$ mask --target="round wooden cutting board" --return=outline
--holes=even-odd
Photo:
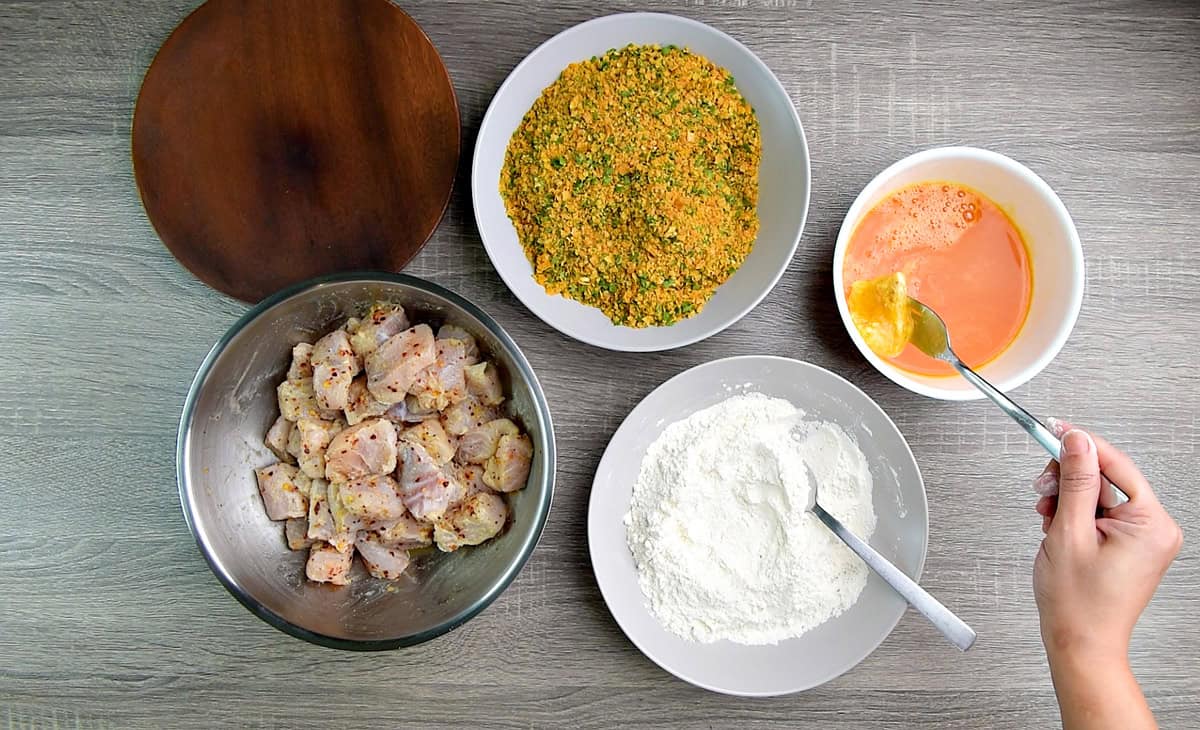
[[[207,284],[240,299],[254,302],[290,283],[339,270],[379,269],[397,271],[413,258],[437,226],[448,203],[460,153],[460,124],[454,90],[438,53],[416,22],[388,0],[208,0],[180,24],[160,49],[144,79],[134,115],[132,139],[134,172],[146,211],[159,236],[181,263]]]

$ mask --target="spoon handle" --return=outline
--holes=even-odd
[[[1056,460],[1061,456],[1061,441],[1037,419],[1002,392],[955,357],[948,361],[961,375],[983,393],[1015,421]],[[1116,501],[1111,506],[1129,501],[1128,495],[1109,479]],[[1102,506],[1110,506],[1103,501]]]
[[[912,606],[923,615],[948,639],[963,652],[970,649],[976,638],[976,632],[917,583],[868,544],[850,531],[837,519],[824,510],[819,504],[814,504],[811,511],[873,570]]]

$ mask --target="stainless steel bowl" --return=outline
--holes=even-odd
[[[381,273],[337,274],[303,283],[272,296],[255,306],[222,337],[201,365],[184,404],[177,444],[177,472],[183,513],[207,562],[224,586],[254,614],[287,633],[321,645],[354,650],[382,650],[417,644],[451,630],[478,614],[510,584],[533,551],[549,513],[555,474],[555,443],[549,408],[537,378],[516,344],[494,320],[469,301],[437,285],[410,276]],[[268,521],[259,497],[253,470],[275,460],[263,445],[263,434],[278,414],[275,390],[287,368],[293,343],[313,340],[375,300],[401,303],[417,321],[461,325],[476,337],[482,350],[501,366],[514,413],[534,442],[534,456],[527,488],[510,496],[511,520],[503,534],[483,545],[449,554],[432,551],[414,556],[414,566],[402,580],[392,583],[372,579],[356,564],[353,583],[343,588],[307,582],[302,574],[306,553],[288,551],[282,536],[282,523]]]

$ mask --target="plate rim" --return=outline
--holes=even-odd
[[[901,444],[911,460],[920,486],[920,508],[925,516],[925,526],[921,550],[913,579],[919,582],[927,559],[930,533],[927,491],[919,463],[902,431],[883,407],[851,381],[826,368],[803,360],[777,355],[748,354],[731,356],[707,361],[688,368],[663,381],[633,407],[612,434],[595,469],[588,501],[587,528],[588,553],[593,575],[610,616],[625,636],[641,654],[664,671],[689,684],[716,693],[732,696],[757,698],[791,695],[810,690],[833,681],[859,665],[883,645],[907,612],[909,606],[905,603],[892,621],[879,644],[822,681],[790,690],[758,692],[732,690],[701,681],[691,676],[687,670],[670,666],[660,657],[649,652],[622,621],[614,611],[595,561],[596,547],[593,531],[594,504],[603,488],[599,483],[599,476],[606,461],[617,456],[612,450],[614,440],[619,432],[630,424],[636,412],[646,404],[650,399],[675,381],[695,376],[695,372],[729,362],[755,360],[779,362],[832,376],[863,396],[883,417],[899,436]]]
[[[720,333],[737,323],[758,306],[775,288],[793,261],[806,227],[812,192],[812,163],[807,138],[794,101],[775,73],[755,52],[728,33],[698,20],[670,13],[654,12],[628,12],[610,14],[593,18],[562,30],[541,43],[511,70],[494,94],[481,121],[472,154],[470,187],[473,213],[481,241],[492,265],[510,291],[531,314],[565,336],[595,347],[618,352],[661,352],[685,347]],[[803,172],[805,187],[798,230],[788,248],[785,262],[773,275],[769,283],[744,307],[713,327],[703,329],[694,335],[666,339],[662,342],[645,344],[620,344],[605,336],[594,336],[551,321],[514,286],[513,272],[507,272],[497,264],[480,215],[480,194],[488,194],[480,185],[480,161],[484,145],[480,144],[495,123],[498,102],[515,82],[515,78],[527,67],[531,67],[549,46],[562,42],[566,37],[584,32],[585,28],[638,20],[653,20],[701,29],[716,36],[745,52],[755,65],[763,72],[773,90],[782,96],[804,153],[805,162]]]

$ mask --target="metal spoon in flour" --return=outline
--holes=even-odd
[[[914,608],[925,616],[943,635],[963,651],[970,649],[976,638],[976,632],[912,579],[864,541],[852,533],[835,517],[826,512],[817,501],[818,482],[807,462],[805,466],[811,490],[811,495],[808,509]]]

